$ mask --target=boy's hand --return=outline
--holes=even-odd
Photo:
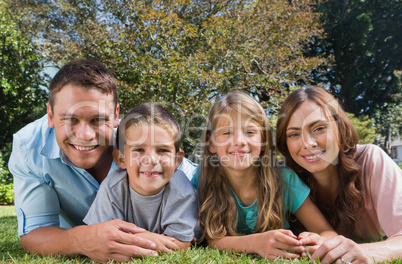
[[[138,233],[135,235],[145,239],[153,241],[156,245],[156,251],[165,253],[169,253],[173,250],[180,250],[179,246],[175,243],[176,239],[162,234],[158,234],[150,232],[146,232],[142,233]]]

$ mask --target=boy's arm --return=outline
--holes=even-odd
[[[170,253],[173,250],[177,250],[190,248],[191,242],[183,242],[172,237],[163,234],[159,234],[150,232],[146,231],[148,232],[140,233],[139,233],[135,235],[152,241],[156,244],[156,250],[160,252],[166,253]]]

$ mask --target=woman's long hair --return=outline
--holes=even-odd
[[[214,104],[209,113],[206,123],[203,135],[203,154],[198,189],[200,197],[200,209],[199,214],[200,224],[203,231],[203,237],[209,239],[217,239],[227,236],[239,235],[236,231],[238,215],[236,203],[230,192],[230,183],[228,177],[218,159],[217,155],[211,153],[208,148],[208,143],[216,127],[219,117],[223,115],[227,117],[244,116],[261,127],[262,145],[262,149],[258,162],[254,165],[257,169],[257,174],[254,178],[255,184],[258,190],[258,196],[257,200],[258,208],[258,216],[254,232],[260,232],[283,227],[281,194],[282,186],[282,180],[277,169],[273,168],[272,139],[271,132],[267,117],[265,112],[261,105],[249,96],[239,92],[229,93],[223,98]]]
[[[322,88],[316,87],[309,87],[309,88],[297,90],[289,95],[282,106],[278,118],[276,140],[278,149],[285,158],[286,164],[296,172],[299,176],[311,189],[311,197],[333,227],[339,234],[348,235],[352,234],[355,228],[356,218],[361,210],[364,206],[364,197],[362,181],[360,176],[361,170],[360,166],[355,162],[356,145],[358,144],[358,135],[350,121],[336,99]],[[328,118],[336,122],[339,148],[337,168],[339,186],[337,196],[334,207],[329,207],[319,200],[317,196],[317,189],[315,180],[311,173],[296,163],[292,158],[288,149],[286,131],[290,120],[293,114],[305,101],[310,101],[316,104],[326,113]]]

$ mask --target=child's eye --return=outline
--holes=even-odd
[[[225,131],[227,132],[223,132],[223,135],[231,135],[233,133],[230,131]]]
[[[133,152],[144,152],[144,149],[140,148],[137,148],[133,149]]]
[[[248,130],[247,129],[246,134],[255,134],[258,132],[254,130]]]
[[[167,149],[159,149],[159,152],[166,153],[171,151]]]

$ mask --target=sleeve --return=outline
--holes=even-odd
[[[281,168],[280,173],[284,181],[285,185],[283,191],[283,200],[284,212],[290,212],[294,214],[304,202],[308,196],[310,192],[309,187],[302,182],[294,171],[288,168]]]
[[[193,188],[197,190],[198,186],[198,181],[201,170],[201,166],[199,165],[196,170],[193,177],[192,177],[191,181]]]
[[[366,181],[369,180],[368,186],[372,201],[375,208],[380,226],[388,237],[399,235],[402,235],[402,171],[397,165],[383,150],[376,146],[368,144],[369,150],[363,166],[363,175]]]
[[[93,203],[92,204],[87,214],[83,220],[84,224],[91,225],[96,224],[112,220],[117,219],[125,220],[124,216],[122,212],[121,208],[119,208],[119,204],[114,201],[112,194],[113,188],[110,188],[107,182],[107,177],[106,180],[102,183]]]
[[[180,188],[191,188],[191,190],[184,191],[185,195],[172,195],[173,199],[169,198],[170,200],[167,204],[167,210],[163,215],[161,221],[161,225],[164,230],[164,234],[175,238],[181,241],[187,242],[191,241],[195,236],[195,232],[194,230],[197,223],[198,208],[196,194],[189,181],[188,184],[180,184]],[[173,190],[176,194],[179,191]]]
[[[36,161],[25,146],[24,141],[18,133],[14,135],[13,147],[8,166],[14,178],[15,205],[18,223],[18,234],[20,237],[39,227],[52,226],[60,226],[59,220],[60,208],[58,197],[55,190],[52,186],[50,180],[46,180],[46,175],[32,168],[38,168],[42,162],[43,156],[39,153],[33,153],[36,157]]]

